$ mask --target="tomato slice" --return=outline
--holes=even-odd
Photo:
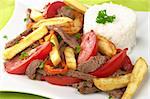
[[[30,63],[31,62],[36,59],[41,59],[41,60],[45,59],[51,50],[52,48],[52,46],[50,42],[45,42],[44,44],[37,47],[35,53],[31,54],[28,58],[23,60],[19,59],[19,56],[17,56],[14,58],[4,63],[5,69],[8,73],[15,74],[24,74],[26,70],[27,67]]]
[[[90,31],[92,32],[89,32],[84,35],[80,46],[81,46],[81,50],[78,57],[78,61],[79,65],[81,63],[83,63],[88,60],[91,56],[95,56],[97,53],[97,48],[96,37],[96,33],[95,35],[94,31]]]
[[[127,49],[122,50],[120,53],[119,53],[114,56],[109,60],[102,66],[101,66],[96,70],[90,73],[90,74],[95,76],[98,77],[107,77],[111,75],[117,71],[119,69],[120,69],[126,57],[126,55]]]
[[[61,8],[63,6],[65,6],[65,3],[60,1],[55,1],[57,2],[53,2],[52,4],[49,3],[46,8],[46,9],[43,13],[45,18],[51,18],[56,16],[57,14],[57,10]]]
[[[126,54],[125,60],[123,62],[121,69],[122,69],[129,73],[132,72],[133,68],[133,65],[131,61],[129,56],[127,55]],[[118,48],[117,51],[117,53],[121,52],[122,50]]]
[[[126,57],[122,65],[122,69],[128,72],[128,73],[132,72],[133,68],[133,65],[129,57],[130,56],[126,56]]]
[[[47,82],[52,84],[64,86],[66,85],[70,85],[75,83],[79,83],[81,80],[77,78],[66,76],[46,76],[45,79]]]

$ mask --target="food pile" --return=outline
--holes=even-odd
[[[23,75],[27,75],[30,79],[37,80],[46,81],[51,84],[63,86],[71,86],[77,88],[81,94],[87,94],[99,92],[103,91],[107,93],[112,97],[119,99],[131,99],[136,90],[143,79],[147,71],[147,65],[146,61],[142,57],[138,58],[135,64],[133,65],[128,55],[127,54],[128,48],[123,49],[119,48],[112,42],[102,35],[97,35],[97,33],[93,30],[83,33],[84,20],[84,13],[86,12],[87,8],[75,0],[64,0],[64,2],[58,1],[52,3],[48,3],[44,8],[43,11],[32,9],[27,9],[27,21],[26,30],[15,38],[7,43],[5,47],[4,56],[5,60],[6,60],[4,64],[6,72],[12,74]],[[97,24],[112,24],[117,17],[114,15],[107,15],[105,10],[101,10],[96,20]]]

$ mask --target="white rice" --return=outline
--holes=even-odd
[[[84,19],[84,33],[86,33],[92,30],[93,30],[99,35],[105,36],[107,38],[113,42],[119,48],[129,48],[130,51],[136,44],[136,15],[134,11],[126,7],[122,7],[124,6],[108,3],[104,3],[106,4],[99,5],[95,5],[91,7],[86,11]],[[116,18],[113,23],[100,24],[96,22],[96,20],[98,13],[101,10],[106,10],[107,14],[110,15],[115,15],[116,17]]]

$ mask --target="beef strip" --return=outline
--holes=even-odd
[[[30,79],[34,79],[36,77],[36,73],[37,69],[41,63],[43,61],[41,60],[35,59],[37,60],[33,60],[28,66],[26,70],[26,74]]]
[[[128,73],[129,72],[124,71],[120,69],[118,70],[112,75],[109,77],[115,77],[124,75]]]
[[[92,82],[92,79],[95,78],[95,77],[89,74],[86,74],[82,72],[71,70],[70,70],[65,74],[68,76],[74,77],[84,80],[91,82]]]
[[[105,63],[106,63],[107,59],[107,57],[106,56],[102,56],[99,52],[99,54],[96,55],[98,56],[94,56],[89,59],[89,60],[84,63],[78,65],[77,70],[82,71],[80,72],[88,73],[94,71],[98,68]]]
[[[93,83],[94,82],[82,81],[82,82],[71,85],[79,90],[78,91],[82,94],[87,94],[94,93],[100,91],[100,90],[95,87]]]
[[[74,48],[77,48],[75,47],[79,45],[77,41],[74,37],[72,37],[66,33],[64,33],[62,29],[58,27],[54,26],[48,26],[49,31],[50,30],[53,30],[57,32],[62,38],[64,41],[65,42],[70,46]]]
[[[126,89],[127,88],[120,88],[122,89],[118,89],[107,92],[109,95],[110,96],[114,97],[112,98],[115,99],[121,99],[121,98],[124,93]]]
[[[44,70],[40,69],[39,70],[38,68],[37,73],[40,74],[44,76],[47,76],[48,75]]]
[[[67,6],[64,6],[60,8],[57,12],[58,13],[57,16],[60,17],[68,17],[72,19],[74,19],[74,16],[72,12],[73,9],[72,9]]]
[[[6,43],[5,48],[5,49],[11,47],[16,44],[25,36],[26,36],[32,32],[32,29],[28,29],[26,30],[15,38],[10,41]]]

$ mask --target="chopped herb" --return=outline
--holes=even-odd
[[[62,38],[59,34],[57,37],[59,44],[62,40]]]
[[[4,39],[8,39],[8,36],[6,35],[3,36]]]
[[[71,10],[72,8],[68,6],[63,7],[67,10]]]
[[[55,44],[52,42],[50,42],[54,48]]]
[[[28,53],[24,52],[23,51],[19,57],[19,59],[23,60],[24,59],[28,57],[29,56]]]
[[[19,42],[18,39],[15,43],[16,44],[20,43]]]
[[[96,22],[100,24],[104,24],[108,22],[108,23],[112,23],[116,17],[115,15],[111,16],[108,16],[106,12],[106,10],[101,10],[101,12],[100,10],[96,19]]]
[[[112,99],[112,96],[109,96],[109,99]]]
[[[78,45],[77,47],[76,45],[75,52],[78,53],[79,53],[81,49],[82,48]]]
[[[80,39],[81,38],[81,34],[79,33],[78,33],[74,35],[76,38],[76,39]]]
[[[24,22],[26,22],[28,19],[29,18],[24,18]]]
[[[44,62],[41,62],[39,66],[40,69],[43,69],[44,67]]]

